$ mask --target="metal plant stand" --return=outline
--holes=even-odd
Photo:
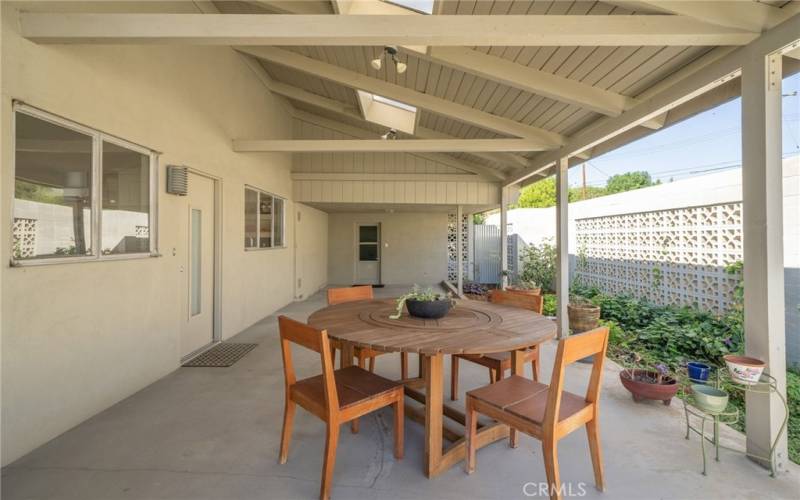
[[[777,394],[784,407],[784,418],[781,426],[774,440],[771,444],[768,457],[759,455],[720,444],[720,436],[719,429],[720,423],[733,424],[739,420],[740,414],[739,410],[734,407],[731,411],[727,408],[720,412],[710,412],[699,409],[696,405],[694,397],[688,389],[688,384],[681,388],[684,392],[683,402],[686,420],[686,434],[685,439],[689,439],[692,432],[699,434],[703,461],[702,475],[707,475],[707,460],[706,441],[714,447],[715,461],[720,461],[719,449],[723,448],[743,454],[769,464],[770,477],[776,477],[776,446],[781,437],[786,431],[788,420],[788,405],[786,399],[777,388],[777,382],[773,376],[763,373],[758,383],[747,385],[733,381],[727,371],[723,369],[716,369],[716,381],[704,381],[694,380],[686,376],[686,380],[690,383],[707,383],[718,389],[722,388],[724,382],[731,382],[724,385],[726,390],[736,390],[744,393]],[[707,420],[711,428],[711,435],[706,435],[706,426]],[[699,425],[692,425],[691,416],[699,420]]]

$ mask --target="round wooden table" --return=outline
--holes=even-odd
[[[420,357],[420,377],[404,380],[406,395],[425,405],[424,415],[415,408],[407,406],[406,415],[415,420],[424,421],[426,438],[425,473],[431,478],[464,459],[466,450],[463,434],[459,437],[449,430],[447,434],[452,443],[447,450],[443,450],[443,416],[449,417],[462,425],[466,422],[462,411],[443,405],[443,355],[448,354],[484,354],[511,351],[512,373],[521,375],[523,371],[522,351],[527,348],[553,338],[556,333],[556,325],[552,320],[528,310],[485,302],[459,300],[447,316],[438,320],[423,320],[409,316],[405,310],[400,319],[394,320],[389,318],[396,310],[395,300],[358,301],[328,306],[313,313],[307,321],[314,327],[327,330],[329,336],[342,342],[342,367],[351,365],[355,346],[379,351],[419,353]],[[508,436],[510,430],[503,424],[493,424],[480,427],[477,438],[477,446],[481,447]],[[425,387],[425,393],[416,390]]]

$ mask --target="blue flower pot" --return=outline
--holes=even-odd
[[[710,366],[704,363],[698,362],[688,362],[687,365],[688,374],[691,381],[702,383],[706,383],[708,379],[711,368]]]

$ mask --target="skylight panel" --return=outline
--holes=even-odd
[[[432,14],[433,8],[434,0],[383,0],[387,3],[390,3],[407,9],[426,14]]]
[[[381,103],[414,113],[417,111],[417,108],[408,104],[404,103],[394,100],[378,95],[373,94],[372,99],[377,102]]]

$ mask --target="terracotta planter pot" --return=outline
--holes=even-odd
[[[568,308],[569,326],[572,333],[582,333],[593,329],[598,326],[601,311],[600,307],[588,304],[568,304]]]
[[[518,288],[514,287],[507,287],[506,290],[511,293],[515,293],[523,295],[541,295],[541,288],[527,289]]]
[[[620,372],[620,378],[622,385],[632,393],[633,399],[637,402],[643,399],[658,400],[662,401],[664,405],[669,405],[672,399],[676,394],[679,387],[676,381],[670,377],[662,377],[662,384],[656,384],[648,383],[636,379],[640,375],[646,375],[652,378],[657,378],[657,372],[638,369],[632,370],[624,370]],[[630,372],[633,372],[633,379]]]

